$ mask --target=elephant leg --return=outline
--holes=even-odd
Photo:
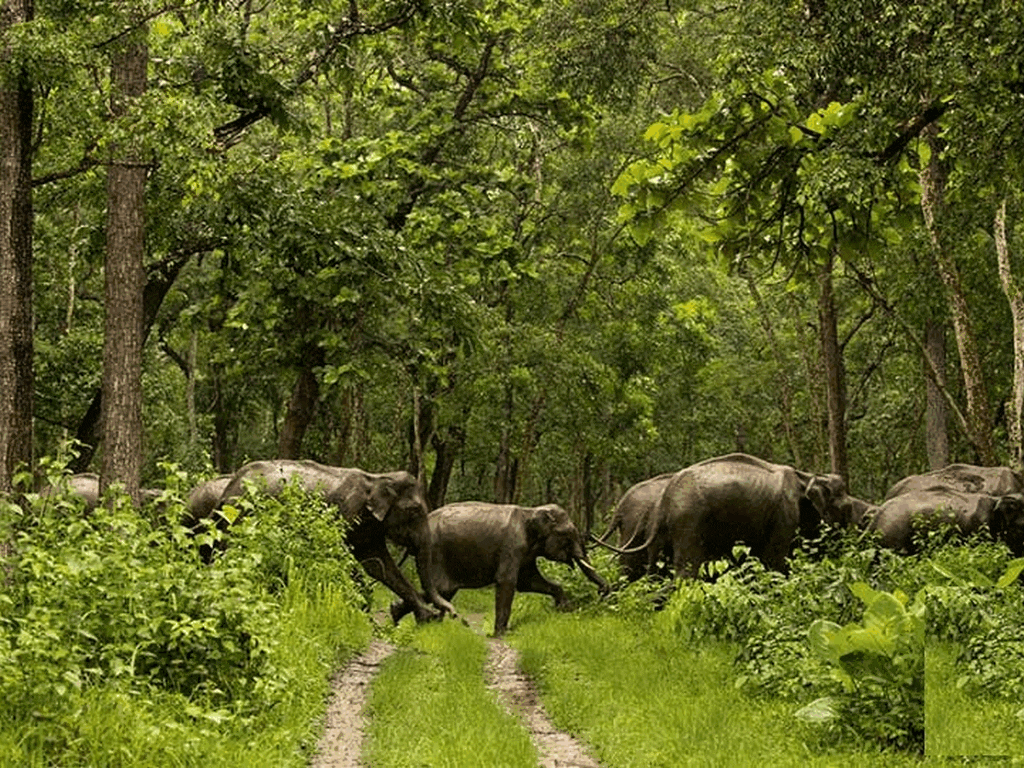
[[[495,607],[495,621],[494,636],[501,636],[507,629],[510,616],[512,603],[515,592],[515,584],[510,582],[497,582],[496,588]]]
[[[405,599],[400,599],[392,603],[389,610],[394,624],[397,625],[403,617],[415,611],[415,606],[409,601]],[[450,601],[458,591],[453,589],[448,591],[440,591],[440,595],[446,600]],[[425,597],[423,597],[425,603]]]
[[[423,599],[398,568],[383,542],[379,545],[361,548],[353,553],[368,574],[388,587],[405,603],[409,604],[409,609],[415,614],[417,623],[437,618],[437,614]]]
[[[558,608],[565,608],[568,604],[568,600],[561,586],[548,580],[540,573],[535,560],[523,563],[521,567],[517,585],[518,592],[535,592],[552,596]]]
[[[790,541],[786,540],[773,540],[768,543],[760,557],[765,566],[770,569],[788,575],[789,567],[786,559],[790,552]]]
[[[682,546],[676,545],[674,548],[673,564],[675,572],[676,578],[688,578],[692,579],[697,577],[700,567],[706,559],[703,552],[697,547],[693,546]]]

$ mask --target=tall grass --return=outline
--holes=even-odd
[[[0,527],[17,546],[0,589],[0,766],[291,766],[305,765],[316,744],[331,672],[370,638],[370,621],[362,610],[349,574],[354,562],[340,545],[341,536],[324,505],[296,499],[261,508],[264,516],[236,533],[226,554],[207,567],[199,561],[194,542],[178,527],[142,516],[122,498],[85,516],[72,503],[36,504],[28,510],[0,505]],[[185,503],[178,497],[168,499],[168,519],[175,519]]]
[[[67,710],[75,716],[56,722],[38,723],[37,713],[12,711],[0,705],[0,766],[105,766],[159,768],[166,766],[273,768],[306,765],[318,741],[331,672],[346,658],[368,642],[370,622],[330,585],[304,584],[296,578],[283,597],[279,618],[281,635],[275,650],[275,664],[288,679],[285,695],[278,698],[276,705],[251,716],[238,717],[227,711],[210,711],[193,704],[186,695],[110,681],[70,693]],[[57,756],[48,745],[57,736],[64,745]]]
[[[365,755],[375,768],[403,768],[407,766],[430,766],[434,768],[463,768],[471,766],[492,766],[504,768],[536,768],[537,756],[528,734],[521,724],[501,708],[494,693],[485,687],[483,670],[487,654],[486,640],[457,621],[411,628],[405,636],[410,641],[387,659],[373,683],[369,705],[371,718]]]

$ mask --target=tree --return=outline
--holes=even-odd
[[[128,131],[124,143],[113,148],[107,175],[107,197],[108,203],[105,272],[105,313],[103,367],[103,463],[100,475],[102,488],[116,481],[122,483],[129,494],[138,501],[142,466],[142,360],[145,229],[144,213],[147,164],[144,158],[130,146],[131,136]],[[111,114],[117,119],[129,114],[132,103],[146,92],[148,55],[145,23],[130,30],[123,41],[119,41],[111,57]]]
[[[6,0],[0,7],[0,155],[0,493],[11,490],[13,474],[20,465],[31,466],[33,453],[32,435],[34,370],[33,366],[32,199],[32,163],[33,87],[27,68],[19,58],[23,54],[12,41],[18,27],[33,19],[33,0]]]

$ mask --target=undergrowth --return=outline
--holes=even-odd
[[[340,543],[343,532],[321,502],[293,494],[260,502],[258,512],[232,530],[230,546],[208,566],[198,558],[197,542],[176,522],[184,512],[184,477],[170,467],[163,498],[140,512],[115,491],[88,515],[75,497],[29,498],[25,507],[0,501],[0,536],[13,543],[0,594],[0,765],[300,765],[315,744],[313,731],[331,670],[369,638],[369,622],[361,610],[360,591],[349,576],[355,564]]]

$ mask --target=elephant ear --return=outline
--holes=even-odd
[[[397,490],[393,482],[388,478],[379,478],[373,482],[369,490],[365,508],[379,521],[383,522],[392,507],[397,494]]]
[[[557,522],[557,513],[555,508],[550,505],[544,505],[529,511],[526,521],[526,527],[529,538],[533,541],[545,538],[555,526]]]

